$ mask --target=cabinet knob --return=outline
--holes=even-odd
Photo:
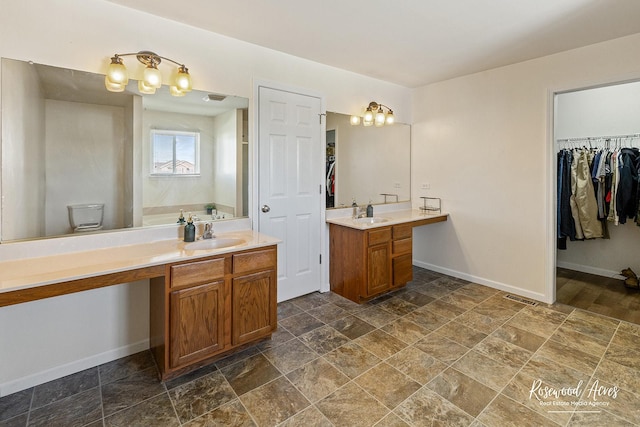
[[[261,209],[263,213],[266,213],[270,211],[270,207],[267,205],[263,205]]]

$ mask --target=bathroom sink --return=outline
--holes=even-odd
[[[378,217],[363,217],[365,218],[360,218],[354,219],[354,222],[361,224],[371,224],[382,223],[388,221],[386,218]]]
[[[214,238],[212,239],[207,239],[199,240],[195,242],[187,243],[184,247],[185,250],[198,250],[217,249],[235,246],[245,243],[245,239],[235,238]]]

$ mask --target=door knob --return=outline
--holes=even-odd
[[[270,211],[270,207],[267,205],[263,205],[261,209],[263,213],[266,213]]]

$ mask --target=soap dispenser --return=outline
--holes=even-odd
[[[179,224],[183,224],[185,223],[185,219],[183,214],[183,210],[181,208],[180,211],[179,217],[177,223]]]
[[[352,218],[357,218],[357,213],[358,215],[357,209],[358,211],[358,206],[354,197],[352,200]]]
[[[373,206],[371,204],[371,200],[369,200],[369,203],[366,208],[366,216],[369,217],[373,217]]]
[[[193,223],[193,219],[191,214],[190,213],[188,218],[187,223],[184,228],[184,242],[194,242],[195,240],[195,226]]]

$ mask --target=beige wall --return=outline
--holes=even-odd
[[[552,92],[640,77],[640,34],[430,85],[415,90],[413,96],[412,161],[412,198],[415,207],[422,194],[443,198],[443,209],[451,214],[450,222],[415,230],[414,258],[418,264],[499,288],[509,290],[541,300],[551,301],[555,250],[554,231],[554,175],[551,106]],[[420,190],[421,183],[430,183],[431,190]]]

